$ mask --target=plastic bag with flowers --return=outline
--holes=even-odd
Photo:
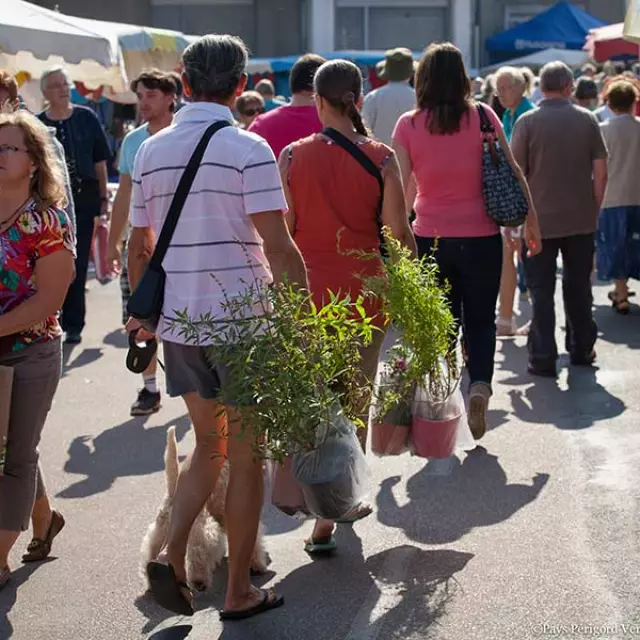
[[[371,445],[373,453],[379,456],[393,456],[400,455],[408,450],[409,433],[412,421],[412,404],[416,386],[410,374],[411,354],[410,350],[404,344],[397,344],[387,352],[388,359],[379,369],[374,392],[372,431]]]

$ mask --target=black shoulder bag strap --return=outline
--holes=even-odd
[[[481,131],[484,138],[484,134],[490,134],[495,135],[495,128],[488,117],[486,112],[483,106],[479,102],[476,106],[479,115],[481,127]]]
[[[384,198],[384,180],[380,170],[369,156],[365,153],[355,144],[340,132],[335,129],[328,127],[323,130],[322,134],[326,136],[352,156],[365,170],[377,180],[380,188],[380,197],[377,210],[377,222],[379,230],[381,254],[386,255],[385,246],[385,241],[383,233],[382,210]]]
[[[220,130],[233,125],[227,121],[217,121],[207,128],[192,155],[181,177],[164,222],[153,254],[149,263],[149,269],[158,270],[162,268],[162,264],[178,223],[180,215],[208,145],[213,135]]]

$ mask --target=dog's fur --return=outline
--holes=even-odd
[[[187,579],[191,587],[199,591],[204,591],[211,587],[214,572],[221,563],[226,553],[226,537],[224,525],[224,508],[229,478],[228,462],[224,463],[216,485],[209,497],[205,506],[196,519],[189,536],[186,558]],[[153,523],[149,525],[141,547],[142,562],[141,569],[146,582],[146,567],[149,561],[155,560],[165,545],[167,540],[174,497],[180,471],[175,427],[170,427],[167,434],[165,457],[166,493]],[[261,527],[259,531],[251,567],[254,572],[263,573],[267,570],[269,559],[264,547]]]

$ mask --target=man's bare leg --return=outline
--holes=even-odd
[[[226,420],[220,404],[216,400],[202,398],[196,393],[190,393],[183,396],[194,427],[196,442],[195,449],[182,466],[173,503],[173,507],[167,545],[159,560],[169,562],[173,567],[178,580],[186,582],[185,558],[189,535],[194,522],[203,507],[217,480],[225,460],[227,446],[226,435]]]
[[[251,431],[247,430],[243,436],[238,411],[228,407],[227,414],[229,432],[228,447],[228,457],[230,468],[230,476],[226,500],[226,523],[229,553],[229,567],[225,611],[239,611],[250,608],[259,603],[263,596],[260,590],[253,586],[250,581],[250,568],[257,537],[263,501],[263,466],[253,450],[255,440]]]

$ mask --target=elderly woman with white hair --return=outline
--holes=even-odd
[[[520,232],[506,229],[503,232],[503,261],[497,325],[497,336],[511,336],[519,334],[526,334],[526,328],[517,329],[514,317],[514,307],[515,295],[519,274],[521,292],[526,292],[523,269],[516,270],[515,256],[517,263],[521,263],[519,256],[521,247]],[[510,142],[514,127],[520,116],[536,107],[528,96],[532,87],[534,77],[530,70],[506,66],[498,70],[495,76],[495,82],[497,95],[505,110],[502,120],[506,139]]]

